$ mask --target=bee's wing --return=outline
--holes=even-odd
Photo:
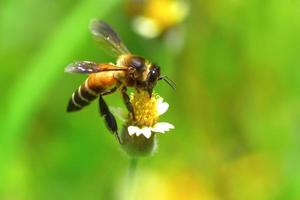
[[[126,46],[125,46],[116,32],[106,23],[100,20],[94,19],[90,22],[90,26],[89,27],[92,34],[95,40],[107,47],[109,48],[109,50],[114,52],[117,56],[123,54],[128,54],[130,53]]]
[[[94,62],[88,61],[78,61],[68,65],[65,69],[65,72],[72,73],[77,73],[88,74],[101,72],[110,71],[126,71],[127,69],[128,68],[123,68],[116,66],[112,64],[99,64]]]
[[[73,63],[72,63],[68,65],[65,69],[65,72],[72,73],[86,73],[84,74],[94,73],[98,72],[98,64],[94,62],[88,61],[78,61]]]

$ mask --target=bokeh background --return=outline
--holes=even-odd
[[[0,138],[0,199],[7,200],[58,199],[66,200],[97,199],[128,199],[128,190],[132,190],[133,199],[149,199],[167,200],[171,199],[204,200],[285,200],[300,199],[300,167],[299,163],[300,143],[300,67],[300,0],[189,0],[190,9],[187,18],[175,28],[181,33],[169,40],[167,35],[152,39],[146,39],[136,34],[131,27],[132,17],[128,14],[125,0],[106,0],[1,0],[0,5],[0,87],[1,91]],[[91,60],[101,62],[113,62],[114,58],[107,56],[90,37],[88,26],[90,18],[102,18],[117,30],[130,50],[159,64],[164,72],[177,83],[177,91],[172,91],[165,83],[159,83],[156,90],[170,105],[169,111],[161,119],[173,123],[176,129],[158,137],[158,149],[153,156],[140,159],[132,186],[126,180],[128,172],[129,159],[106,128],[98,113],[97,102],[80,112],[70,114],[66,113],[66,105],[73,91],[85,79],[85,75],[64,74],[64,66],[76,60]],[[111,106],[123,106],[120,95],[116,93],[106,98]],[[176,41],[181,41],[181,46],[175,48]]]

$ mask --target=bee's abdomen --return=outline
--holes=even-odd
[[[89,86],[88,83],[88,79],[74,92],[73,92],[72,96],[69,101],[67,109],[68,112],[71,112],[80,110],[87,105],[91,103],[90,102],[97,98],[98,94],[100,94],[102,90],[100,89],[102,88],[94,88]]]

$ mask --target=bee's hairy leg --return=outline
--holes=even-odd
[[[99,107],[101,116],[104,117],[105,121],[105,123],[107,127],[116,137],[119,143],[122,144],[122,142],[119,136],[118,132],[118,128],[116,120],[112,113],[110,112],[108,107],[102,96],[103,95],[99,95]]]
[[[113,93],[117,90],[117,86],[114,87],[101,93],[102,96],[108,95]]]
[[[133,107],[130,101],[130,97],[128,95],[126,91],[127,91],[127,88],[126,87],[122,87],[121,89],[121,93],[123,98],[123,100],[129,112],[132,113],[133,120],[135,120],[135,116]]]

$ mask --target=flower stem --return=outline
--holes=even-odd
[[[128,174],[130,179],[133,179],[135,175],[137,167],[138,161],[138,159],[136,158],[132,158],[130,159],[129,168],[129,174]]]
[[[135,181],[135,177],[138,163],[138,159],[133,157],[134,158],[130,158],[129,168],[128,173],[127,190],[127,200],[134,200]]]

